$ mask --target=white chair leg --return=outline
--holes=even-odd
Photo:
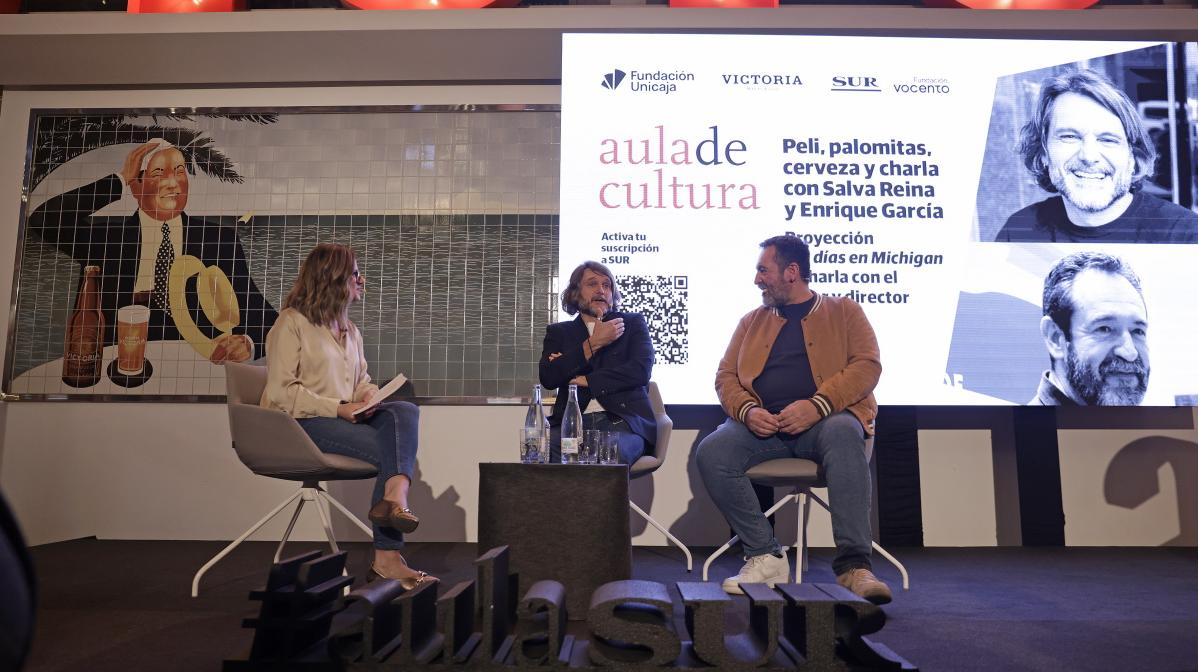
[[[630,507],[651,525],[667,537],[667,539],[675,545],[684,553],[686,560],[687,571],[691,573],[693,566],[692,554],[686,546],[666,529],[644,511],[633,501],[629,500]]]
[[[285,546],[302,511],[306,501],[309,501],[309,497],[306,492],[307,488],[301,489],[302,496],[296,506],[285,532],[278,545],[272,561],[277,564],[280,560]]]
[[[373,530],[362,521],[335,498],[330,495],[322,486],[314,490],[317,500],[317,506],[323,517],[326,512],[325,506],[330,507],[327,511],[335,509],[340,512],[360,529],[369,537],[373,539]],[[335,540],[331,535],[330,528],[326,527],[326,533],[335,552],[337,548]],[[342,591],[343,595],[349,595],[351,586],[346,586]],[[342,576],[348,576],[348,569],[343,569]]]
[[[798,584],[802,583],[802,574],[807,568],[807,544],[806,529],[807,521],[804,513],[810,505],[804,493],[796,489],[795,496],[797,500],[796,513],[796,543],[795,568],[794,583]]]
[[[739,540],[739,536],[733,536],[731,539],[715,551],[708,557],[703,566],[702,577],[702,581],[708,581],[708,576],[709,568],[713,561],[729,549],[734,544]]]
[[[791,501],[797,501],[797,494],[791,493],[779,500],[769,509],[762,514],[767,518]]]
[[[809,570],[809,547],[807,533],[809,526],[809,520],[811,505],[810,497],[803,496],[800,514],[802,515],[802,524],[804,548],[802,563],[803,572]]]
[[[344,515],[369,537],[373,538],[373,529],[352,513],[341,503],[326,492],[327,491],[320,490],[319,494],[324,501],[334,507]]]
[[[729,549],[734,544],[739,540],[739,536],[733,536],[730,540],[710,555],[704,563],[702,580],[707,582],[709,568],[713,561]],[[778,500],[774,505],[763,514],[767,518],[781,508],[790,501],[797,498],[797,494],[791,493]]]
[[[328,541],[333,553],[335,554],[340,552],[331,526],[331,522],[329,514],[322,505],[320,501],[315,501],[315,507],[318,512]],[[316,496],[312,499],[318,499]]]
[[[326,537],[331,547],[333,553],[340,553],[331,525],[330,513],[326,509],[326,503],[329,501],[334,501],[321,486],[312,489],[314,505],[317,510],[322,522],[325,531]],[[350,591],[350,586],[346,585],[342,590],[343,596],[347,596]],[[348,568],[343,568],[342,575],[348,577]]]
[[[872,548],[890,562],[899,571],[901,578],[903,590],[909,590],[909,576],[907,571],[903,565],[891,554],[876,542],[871,542]],[[830,508],[828,504],[814,494],[810,494],[810,497],[816,501],[821,507],[830,512]]]
[[[872,545],[874,550],[884,557],[893,565],[897,568],[900,573],[902,581],[902,586],[904,591],[909,590],[909,577],[906,568],[896,558],[877,543],[874,541]]]
[[[796,493],[799,495],[796,516],[795,567],[794,583],[801,583],[803,566],[803,559],[805,548],[805,539],[803,535],[803,520],[801,514],[804,500],[801,493]]]
[[[191,594],[193,598],[198,596],[198,589],[201,578],[209,569],[226,556],[242,542],[268,522],[294,500],[304,495],[302,490],[298,490],[290,496],[218,553],[197,571],[193,578]]]

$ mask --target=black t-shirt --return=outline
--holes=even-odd
[[[1198,243],[1198,215],[1188,209],[1142,192],[1137,192],[1127,210],[1118,218],[1104,225],[1093,227],[1076,226],[1068,218],[1062,196],[1056,196],[1030,205],[1012,214],[995,239],[996,242],[1148,243]]]
[[[802,320],[815,305],[815,296],[803,303],[781,306],[778,311],[786,321],[772,347],[764,368],[753,382],[753,389],[760,396],[764,408],[772,413],[777,413],[795,400],[811,398],[817,390],[808,356],[802,324]]]

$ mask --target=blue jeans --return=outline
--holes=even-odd
[[[337,417],[317,417],[296,419],[321,452],[346,456],[368,462],[378,469],[372,500],[375,504],[383,498],[386,482],[394,476],[405,475],[412,481],[417,450],[419,408],[413,404],[403,401],[382,402],[370,418],[355,424]],[[397,550],[403,547],[403,534],[392,528],[372,525],[375,549]]]
[[[843,410],[826,418],[798,436],[760,438],[739,422],[729,419],[701,442],[697,450],[696,462],[705,486],[717,506],[740,539],[746,558],[780,551],[780,546],[762,510],[746,473],[750,467],[771,459],[792,457],[812,460],[822,464],[827,480],[832,529],[837,550],[832,569],[838,575],[853,568],[871,568],[872,534],[869,517],[872,493],[868,463],[865,457],[863,429],[856,417]]]
[[[612,431],[617,434],[618,444],[622,464],[631,465],[645,453],[645,442],[644,438],[632,432],[624,419],[616,415],[605,412],[583,414],[583,426],[585,431],[590,429]],[[553,464],[559,464],[561,460],[560,450],[561,430],[560,426],[551,427],[550,450],[549,462]]]

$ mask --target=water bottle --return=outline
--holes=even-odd
[[[548,422],[545,416],[542,401],[542,386],[538,384],[533,387],[532,399],[527,412],[524,427],[524,440],[522,461],[526,463],[546,463],[548,459],[548,445],[550,433]]]
[[[583,431],[583,422],[577,396],[577,385],[571,384],[569,388],[569,396],[561,426],[561,464],[578,464]]]

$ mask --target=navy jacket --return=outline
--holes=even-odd
[[[606,411],[625,419],[632,432],[644,438],[647,448],[656,444],[657,426],[647,391],[654,361],[654,353],[644,318],[639,314],[611,311],[605,317],[605,321],[619,317],[624,319],[625,331],[619,339],[596,351],[590,361],[586,360],[582,344],[590,335],[581,317],[547,326],[539,369],[540,382],[544,388],[559,390],[549,421],[552,427],[560,426],[568,399],[568,382],[575,376],[586,376],[590,387],[578,387],[578,401],[583,410],[594,396]],[[557,351],[563,354],[550,363],[548,356]]]

